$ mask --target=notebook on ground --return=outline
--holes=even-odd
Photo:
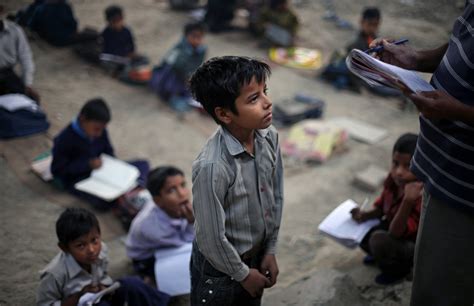
[[[108,155],[102,155],[101,158],[102,162],[102,166],[92,172],[90,177],[75,184],[75,189],[97,196],[107,201],[111,201],[122,195],[136,186],[136,181],[139,176],[139,172],[136,167]]]
[[[324,234],[335,240],[346,247],[353,248],[357,247],[370,229],[381,222],[377,219],[369,220],[363,223],[358,223],[353,220],[350,213],[352,209],[359,206],[354,201],[349,199],[342,203],[329,214],[320,224],[318,228]]]
[[[414,71],[408,70],[392,65],[383,62],[373,57],[358,49],[352,49],[346,59],[346,65],[350,71],[362,79],[370,85],[375,87],[382,86],[403,90],[407,89],[412,92],[427,91],[433,91],[434,89],[427,81],[420,77],[420,75]]]

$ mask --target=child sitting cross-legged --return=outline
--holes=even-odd
[[[75,195],[89,202],[97,209],[107,209],[111,207],[111,203],[95,196],[75,189],[74,185],[78,182],[89,177],[94,169],[99,169],[102,165],[101,155],[104,154],[114,156],[114,150],[109,139],[107,130],[107,126],[112,117],[109,108],[103,99],[99,98],[95,98],[85,103],[77,117],[55,137],[52,152],[53,158],[51,167],[51,171],[56,181],[65,189]],[[145,185],[149,167],[148,162],[144,160],[136,160],[129,163],[137,167],[140,172],[140,176],[137,181],[138,185]]]
[[[39,287],[37,293],[36,305],[40,306],[61,305],[65,306],[72,305],[77,305],[82,295],[86,293],[95,293],[103,290],[113,284],[113,279],[107,274],[108,254],[106,245],[101,240],[101,232],[99,223],[95,215],[85,209],[77,208],[68,208],[60,216],[56,223],[56,233],[59,241],[58,245],[61,251],[41,272]],[[131,306],[166,305],[170,297],[147,285],[140,279],[136,277],[126,277],[118,280],[120,287],[113,292],[103,297],[97,305],[106,306],[118,306],[127,305]]]
[[[139,213],[133,221],[126,242],[128,256],[133,260],[135,271],[145,279],[152,281],[155,279],[154,270],[155,257],[154,256],[155,251],[161,248],[168,248],[179,247],[194,240],[194,217],[190,197],[190,190],[187,188],[184,173],[180,170],[171,166],[162,166],[151,171],[148,177],[147,187],[153,198]]]
[[[410,163],[416,147],[417,139],[416,134],[403,134],[396,142],[393,149],[391,170],[384,184],[384,188],[382,193],[369,211],[362,211],[358,208],[353,209],[351,213],[354,220],[361,222],[377,218],[381,220],[381,224],[371,229],[359,245],[368,254],[364,259],[364,263],[369,264],[376,263],[382,271],[374,280],[380,284],[389,284],[403,279],[410,271],[413,264],[415,245],[420,218],[423,184],[419,182],[410,170]]]
[[[205,29],[203,25],[199,23],[190,23],[185,25],[182,39],[170,50],[164,58],[159,66],[154,69],[150,85],[155,92],[165,101],[169,103],[171,107],[179,111],[186,111],[189,107],[189,103],[191,99],[191,95],[188,88],[188,80],[193,72],[201,65],[205,57],[207,49],[203,42],[205,33]]]

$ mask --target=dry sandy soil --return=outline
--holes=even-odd
[[[0,142],[0,160],[1,178],[0,251],[2,258],[0,265],[0,305],[32,305],[38,280],[38,272],[57,252],[54,230],[55,220],[63,207],[87,205],[41,182],[28,169],[30,161],[40,153],[50,148],[52,139],[75,115],[85,100],[98,96],[104,97],[112,107],[113,117],[109,130],[118,156],[124,159],[136,157],[149,159],[152,165],[174,164],[183,169],[189,177],[192,162],[206,140],[216,128],[212,120],[197,114],[190,114],[181,120],[152,93],[145,88],[129,86],[107,76],[99,69],[82,62],[68,49],[58,49],[30,36],[36,67],[35,86],[42,95],[44,107],[52,125],[46,134],[16,140]],[[406,305],[410,292],[410,282],[384,288],[375,286],[372,281],[377,271],[361,265],[362,253],[357,250],[347,250],[317,233],[317,225],[336,205],[348,198],[361,202],[366,196],[373,200],[377,194],[362,191],[352,185],[354,174],[371,164],[388,169],[391,147],[401,133],[418,131],[417,113],[413,110],[403,112],[397,107],[399,100],[381,98],[365,92],[359,95],[344,91],[340,92],[315,79],[314,74],[272,65],[274,73],[269,83],[271,97],[276,104],[301,91],[327,101],[326,117],[349,116],[388,129],[388,137],[372,146],[350,140],[347,152],[335,156],[323,165],[311,165],[286,161],[285,186],[285,207],[281,230],[278,258],[281,272],[278,285],[267,292],[266,305],[350,305],[359,303],[363,305]],[[337,14],[357,25],[361,9],[366,5],[378,5],[383,11],[382,35],[392,37],[407,37],[416,48],[435,47],[447,41],[452,23],[461,10],[451,1],[401,1],[337,0],[335,6]],[[81,26],[103,27],[103,10],[108,4],[117,3],[125,8],[127,22],[134,31],[139,51],[149,55],[153,62],[158,63],[163,54],[179,39],[183,23],[189,18],[187,13],[171,11],[164,0],[74,0],[73,5]],[[350,31],[339,29],[323,19],[326,1],[295,1],[295,8],[301,18],[302,26],[299,42],[301,46],[320,48],[326,61],[332,50],[343,47],[354,34]],[[265,58],[266,52],[258,47],[258,42],[244,32],[234,32],[218,35],[208,35],[209,56],[226,55],[244,55]],[[118,276],[131,270],[120,239],[125,233],[111,214],[99,214],[105,241],[110,245],[112,258],[111,273]],[[16,10],[29,1],[3,0],[9,10]]]

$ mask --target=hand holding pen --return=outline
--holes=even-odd
[[[403,40],[396,41],[384,39],[375,39],[369,46],[370,49],[365,51],[370,54],[374,57],[384,62],[406,69],[412,70],[416,70],[417,66],[418,56],[417,51],[407,44],[406,43],[408,40],[403,39]]]

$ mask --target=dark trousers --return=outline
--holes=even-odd
[[[374,257],[378,266],[383,273],[396,277],[402,277],[409,273],[413,264],[415,245],[413,241],[395,238],[388,233],[388,224],[385,222],[380,225],[372,229],[364,238],[360,245],[363,250]]]
[[[474,212],[447,201],[441,201],[425,191],[416,248],[415,262],[411,301],[411,306],[472,306],[474,302],[474,245],[473,241],[474,225]]]
[[[205,305],[226,306],[257,306],[261,305],[261,297],[255,298],[251,297],[249,293],[242,287],[240,283],[234,280],[229,276],[215,269],[205,258],[194,243],[192,253],[190,266],[191,274],[191,306]],[[251,268],[258,268],[261,261],[261,256],[257,256],[243,261]]]
[[[145,277],[149,277],[155,280],[155,274],[154,270],[155,266],[155,257],[153,256],[151,257],[146,259],[140,260],[133,260],[133,265],[135,272],[143,278]]]
[[[121,286],[109,297],[101,301],[98,305],[101,306],[125,306],[123,305],[132,306],[167,306],[169,301],[170,296],[157,290],[154,288],[146,284],[138,277],[126,277],[119,280]]]
[[[0,68],[0,94],[11,94],[15,93],[20,94],[25,94],[26,92],[25,84],[19,76],[18,77],[11,66],[6,68]]]

